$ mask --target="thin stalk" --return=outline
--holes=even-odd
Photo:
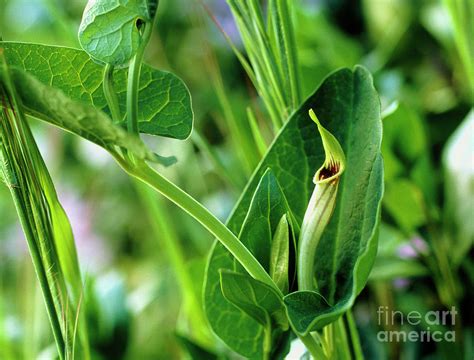
[[[356,360],[363,360],[364,358],[361,345],[359,335],[356,326],[354,318],[351,310],[350,310],[346,312],[346,317],[352,344],[352,347],[354,354]]]
[[[103,84],[103,89],[106,100],[110,110],[113,121],[116,123],[120,122],[121,118],[119,103],[117,95],[114,89],[113,81],[114,69],[114,65],[107,64],[104,69]]]
[[[284,54],[288,67],[288,74],[291,91],[291,98],[292,110],[295,110],[301,104],[301,89],[296,45],[295,40],[294,29],[292,25],[291,16],[289,9],[287,0],[279,0],[277,4],[278,13],[281,21],[281,32],[283,40]]]
[[[336,350],[339,355],[340,353],[340,358],[343,359],[351,360],[351,352],[349,346],[347,334],[343,319],[342,317],[341,317],[329,326],[334,326],[334,332],[336,343]]]
[[[177,205],[203,225],[206,229],[218,239],[239,262],[246,270],[254,278],[265,283],[275,289],[281,295],[280,291],[269,275],[253,255],[228,228],[207,209],[190,195],[144,163],[137,163],[134,167],[121,159],[119,162],[129,174],[137,178],[150,186]]]
[[[271,353],[272,347],[272,331],[271,320],[267,313],[267,324],[264,329],[263,353],[263,359],[266,360],[270,360]]]
[[[247,115],[248,119],[251,129],[254,140],[261,157],[262,157],[266,154],[268,146],[267,145],[264,139],[256,118],[250,107],[248,107],[247,110]]]
[[[145,50],[152,33],[154,24],[153,22],[147,22],[142,26],[144,26],[142,42],[130,64],[128,77],[127,98],[126,102],[127,104],[127,128],[130,133],[137,134],[139,133],[138,124],[138,107],[139,85],[142,63]]]
[[[327,360],[328,358],[324,352],[322,347],[315,341],[311,334],[309,334],[304,336],[300,335],[299,334],[299,338],[305,346],[306,348],[310,353],[314,359],[319,360]]]

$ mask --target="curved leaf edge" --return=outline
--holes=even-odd
[[[158,69],[146,63],[143,63],[142,68],[146,65],[150,70],[160,72],[175,78],[184,88],[189,101],[189,108],[191,117],[187,133],[178,136],[174,136],[170,134],[158,134],[150,133],[147,126],[150,121],[139,121],[139,127],[140,133],[147,135],[169,138],[183,141],[188,140],[191,136],[194,128],[195,120],[195,113],[192,105],[193,103],[192,95],[187,85],[180,76],[172,72],[164,70]],[[0,48],[2,48],[2,44],[21,45],[30,46],[30,45],[50,48],[63,49],[81,52],[87,55],[93,63],[104,68],[105,64],[92,57],[85,51],[81,48],[69,46],[52,45],[39,42],[13,41],[0,40]],[[125,124],[125,120],[117,125],[121,126]],[[77,101],[79,100],[71,99]]]

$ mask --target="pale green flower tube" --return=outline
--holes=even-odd
[[[313,179],[315,186],[304,217],[299,240],[297,275],[299,290],[315,290],[317,287],[314,276],[314,271],[315,253],[321,237],[330,219],[335,207],[339,180],[345,168],[345,155],[337,139],[321,125],[314,111],[310,109],[309,114],[312,120],[316,123],[321,136],[326,157],[324,164],[319,169],[316,173]]]

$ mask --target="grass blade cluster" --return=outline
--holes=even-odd
[[[1,114],[0,131],[0,159],[2,176],[11,193],[26,239],[45,302],[53,333],[61,359],[74,358],[75,339],[78,334],[81,344],[81,356],[88,359],[88,342],[85,325],[81,319],[80,306],[82,295],[82,284],[78,261],[70,223],[59,201],[50,175],[42,158],[27,122],[5,61],[2,59],[0,65],[3,69],[0,81]]]
[[[234,47],[233,48],[247,73],[263,100],[276,131],[285,123],[289,115],[299,106],[301,101],[300,84],[297,62],[297,55],[294,32],[287,0],[269,0],[267,14],[265,15],[259,1],[255,0],[227,0],[235,19],[244,44],[248,60]]]

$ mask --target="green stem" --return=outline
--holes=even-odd
[[[264,333],[263,352],[263,359],[266,360],[270,360],[271,353],[272,347],[272,329],[270,317],[267,314],[267,324],[264,329]]]
[[[322,348],[314,339],[311,335],[312,334],[308,334],[304,336],[299,334],[299,338],[303,343],[314,359],[319,360],[327,360],[328,358],[324,352]]]
[[[353,315],[351,310],[346,311],[346,316],[349,330],[351,338],[352,346],[354,354],[356,360],[363,360],[364,358],[360,342],[359,334],[358,333]]]
[[[104,69],[103,84],[103,89],[106,100],[109,107],[110,113],[111,111],[112,120],[116,123],[120,122],[122,117],[120,113],[120,110],[118,98],[114,88],[113,76],[114,74],[114,65],[107,64]]]
[[[334,332],[336,344],[336,351],[340,356],[341,359],[351,360],[351,352],[349,346],[347,334],[345,327],[342,316],[337,320],[330,325],[334,327]]]
[[[119,162],[129,174],[137,178],[150,186],[166,197],[194,218],[200,223],[224,245],[227,249],[247,271],[254,278],[265,283],[273,288],[282,296],[281,292],[269,275],[258,261],[253,255],[227,227],[220,221],[206,208],[191,196],[144,163],[138,163],[132,167],[128,162],[120,161]]]
[[[145,49],[153,30],[153,22],[145,22],[143,31],[142,42],[138,49],[138,50],[130,64],[128,77],[127,98],[126,102],[127,104],[127,128],[130,133],[137,134],[139,133],[138,124],[138,107],[139,85],[141,68]]]

